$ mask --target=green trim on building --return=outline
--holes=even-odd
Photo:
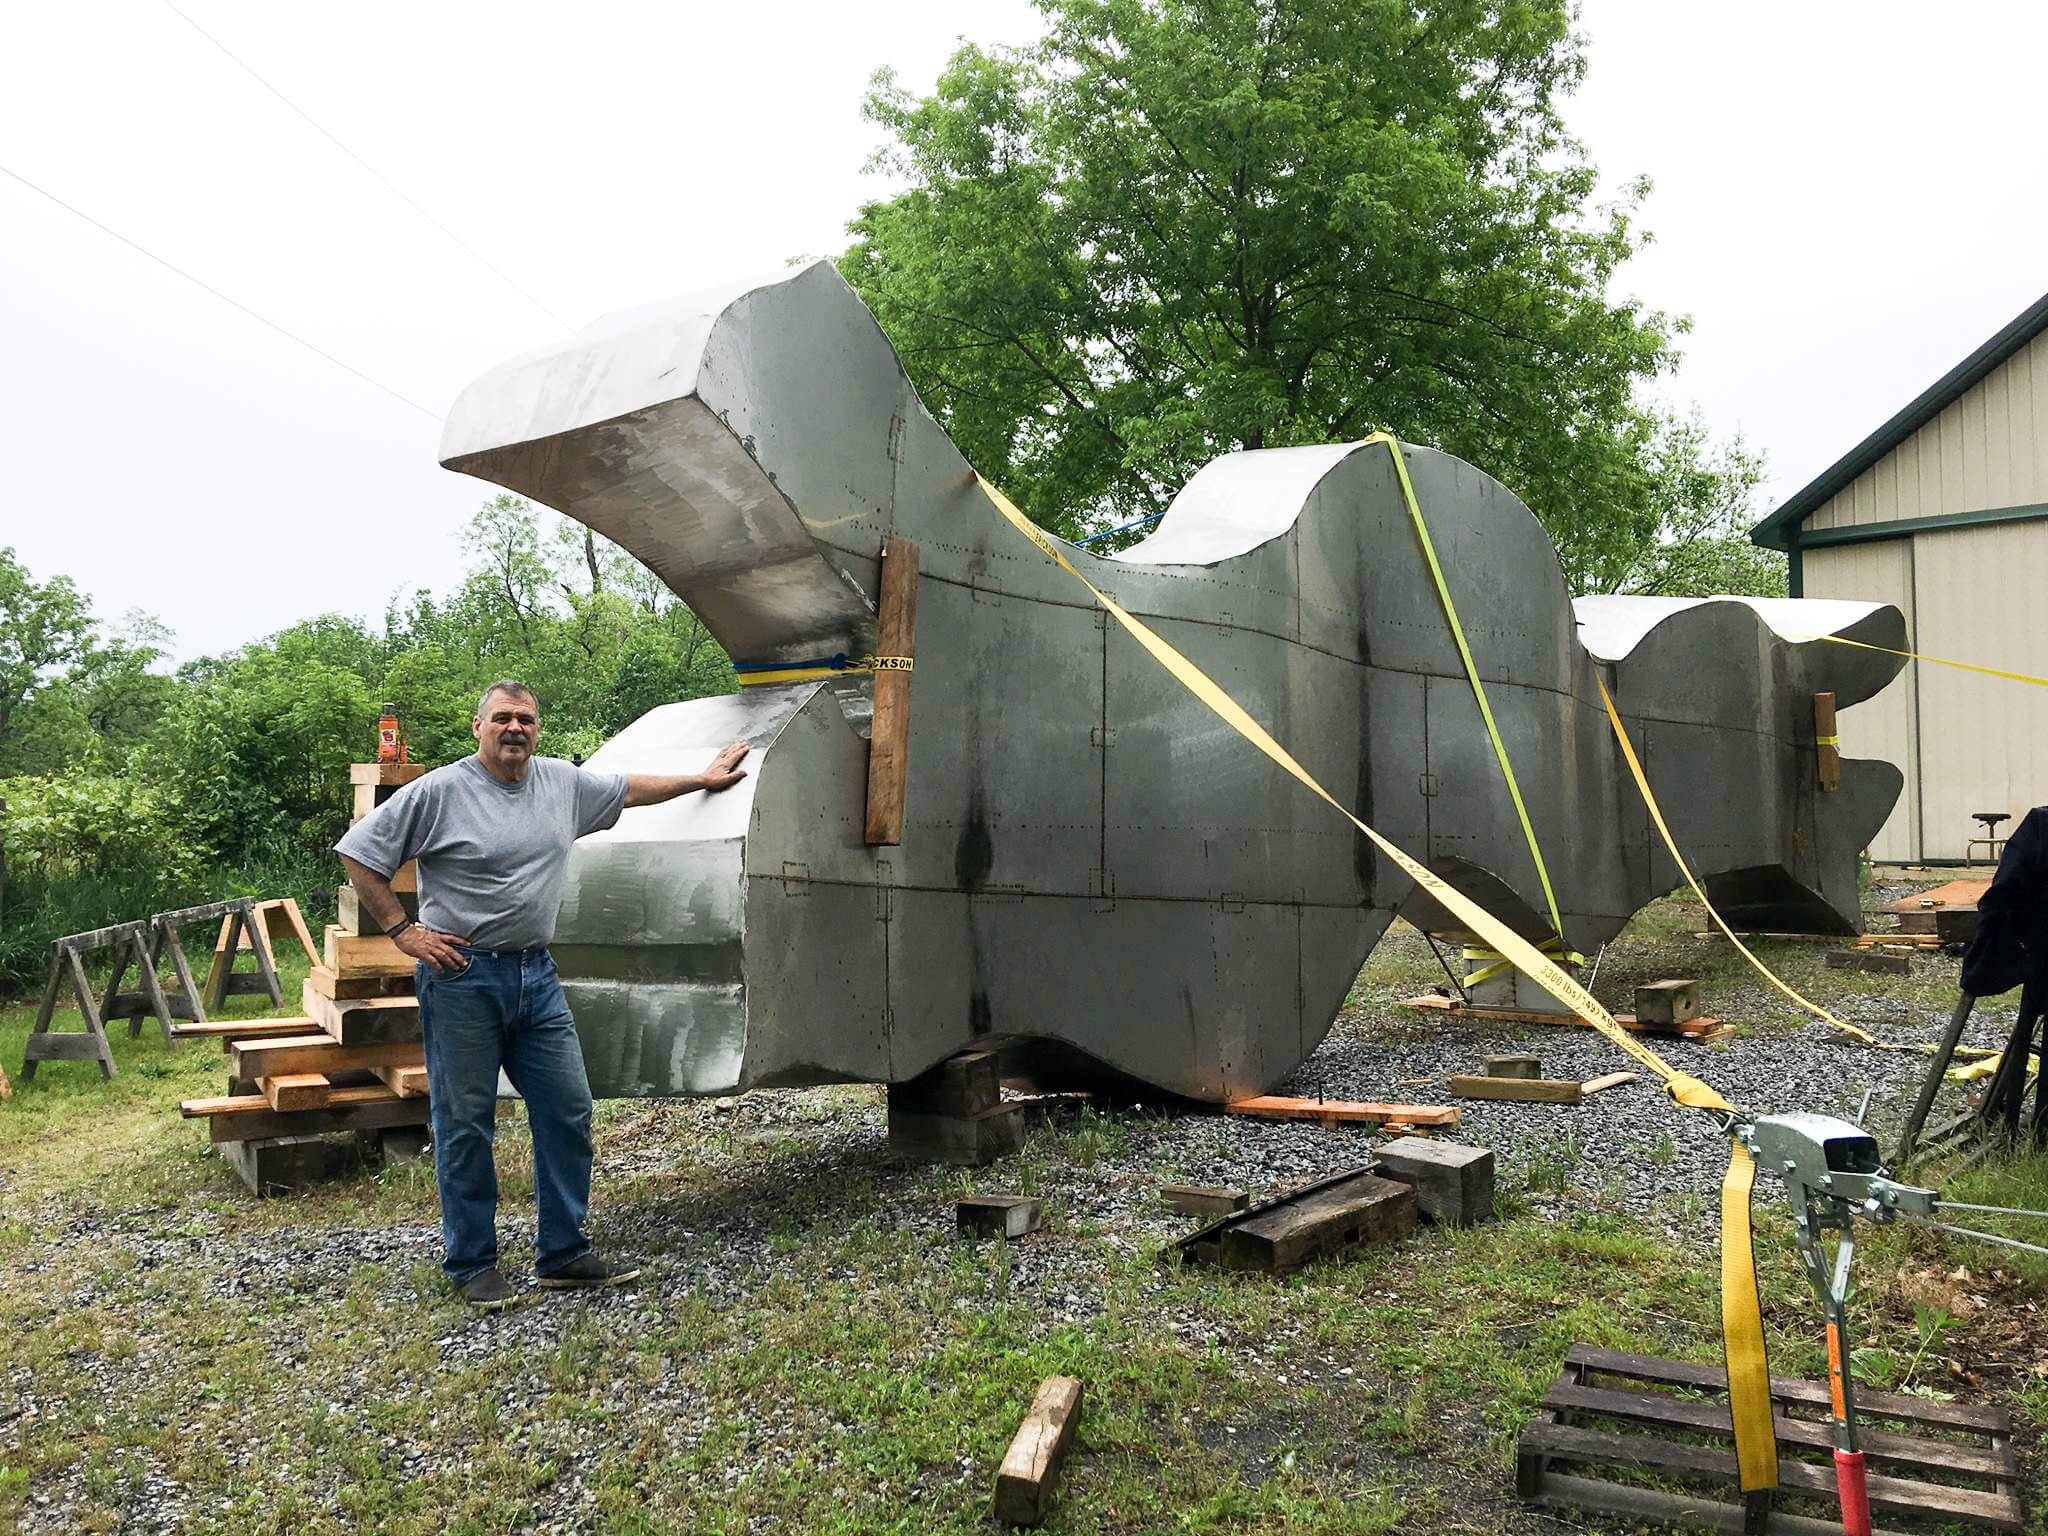
[[[1791,555],[1796,565],[1801,550],[1910,537],[1915,533],[1941,531],[1982,525],[2048,519],[2048,503],[2012,507],[1981,509],[1962,513],[1938,515],[1820,529],[1799,528],[1792,536]]]

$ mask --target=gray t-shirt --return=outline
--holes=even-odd
[[[526,778],[515,785],[501,782],[474,755],[430,772],[400,789],[337,842],[335,850],[388,877],[410,858],[419,861],[419,920],[425,926],[491,949],[540,948],[550,943],[557,918],[569,848],[575,838],[614,825],[621,814],[627,789],[625,776],[587,770],[559,758],[533,757]]]

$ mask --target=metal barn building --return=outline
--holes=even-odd
[[[1906,617],[1909,648],[1925,655],[2048,676],[2048,298],[2044,296],[1752,530],[1754,543],[1789,552],[1791,594],[1895,603]],[[1879,697],[1842,714],[1838,730],[1844,755],[1890,759],[1905,773],[1904,793],[1870,850],[1876,860],[1931,863],[1986,861],[1975,812],[2004,811],[2015,818],[1998,830],[2009,833],[2026,809],[2048,801],[2048,690],[1916,660]]]

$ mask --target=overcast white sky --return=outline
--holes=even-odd
[[[323,610],[379,614],[391,593],[453,584],[461,525],[490,489],[437,467],[438,418],[469,378],[564,329],[437,231],[216,50],[161,0],[0,1],[0,163],[424,408],[417,410],[322,360],[0,175],[0,536],[38,576],[71,573],[108,619],[139,605],[171,625],[181,657],[221,650]],[[1670,398],[1767,451],[1774,476],[1763,511],[1816,474],[2048,287],[2048,186],[2036,103],[2048,8],[2035,4],[1857,5],[1731,0],[1708,11],[1641,0],[1586,0],[1591,72],[1569,115],[1610,181],[1650,173],[1656,246],[1622,277],[1621,290],[1696,320]],[[878,186],[859,172],[876,139],[857,114],[868,74],[885,63],[923,89],[963,33],[985,43],[1026,41],[1037,22],[1026,0],[901,0],[889,8],[794,0],[744,4],[484,4],[365,0],[342,10],[239,0],[177,0],[183,11],[557,315],[573,322],[842,246],[844,221]]]

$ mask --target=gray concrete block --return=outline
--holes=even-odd
[[[1702,1011],[1699,982],[1691,979],[1667,979],[1639,986],[1634,991],[1635,1015],[1639,1022],[1647,1024],[1675,1025],[1699,1017]]]

